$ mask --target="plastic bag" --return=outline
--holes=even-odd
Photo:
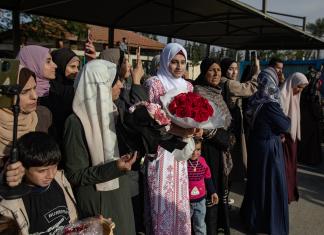
[[[182,140],[187,143],[185,147],[182,150],[176,149],[172,152],[172,154],[177,161],[182,161],[187,160],[191,157],[193,152],[194,152],[195,148],[195,143],[193,139],[194,138],[186,138]]]

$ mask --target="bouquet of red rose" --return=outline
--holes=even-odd
[[[174,97],[170,104],[168,105],[168,109],[170,113],[180,118],[184,118],[189,117],[196,121],[197,122],[201,123],[206,121],[213,115],[214,111],[212,107],[209,103],[208,100],[195,93],[191,92],[187,92],[189,93],[181,93]]]
[[[176,90],[171,90],[164,95],[160,98],[164,108],[169,117],[171,118],[172,122],[181,127],[186,128],[193,128],[214,129],[219,128],[224,126],[225,121],[222,117],[220,108],[205,98],[196,93],[186,91]]]

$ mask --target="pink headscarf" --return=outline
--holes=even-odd
[[[281,92],[281,104],[283,111],[284,112],[286,116],[290,117],[291,121],[290,135],[294,142],[296,139],[296,137],[299,141],[301,139],[300,128],[300,103],[299,105],[300,99],[300,93],[293,95],[293,88],[295,88],[299,85],[307,85],[308,81],[305,75],[301,73],[297,72],[291,75],[285,82],[282,86],[280,90]]]
[[[50,86],[49,80],[44,77],[43,68],[44,70],[44,65],[46,61],[46,58],[50,52],[51,51],[47,48],[40,46],[34,45],[30,45],[28,46],[24,46],[19,52],[17,59],[19,59],[22,66],[26,67],[35,73],[36,77],[36,84],[37,82],[36,91],[38,97],[43,97],[48,95]]]

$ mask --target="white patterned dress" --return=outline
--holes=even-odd
[[[150,204],[150,215],[151,223],[150,234],[159,235],[191,235],[190,210],[188,184],[187,161],[176,161],[172,155],[172,154],[160,147],[159,146],[156,160],[148,163],[147,174],[147,181],[148,193]],[[155,77],[148,79],[145,85],[148,87],[150,102],[161,104],[159,97],[165,95],[165,90],[161,82]],[[188,82],[187,86],[189,91],[193,89],[192,85]]]

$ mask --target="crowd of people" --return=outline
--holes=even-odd
[[[144,72],[138,49],[136,66],[132,68],[129,62],[127,51],[122,51],[118,48],[106,48],[97,59],[95,49],[91,41],[86,44],[87,61],[79,72],[81,61],[72,50],[65,48],[52,51],[40,46],[23,46],[17,57],[20,62],[18,81],[20,89],[20,112],[18,118],[18,136],[19,162],[10,163],[10,151],[13,139],[13,113],[10,107],[0,109],[0,154],[4,181],[13,188],[22,183],[30,186],[31,192],[16,199],[2,199],[0,203],[0,229],[8,234],[55,234],[69,224],[82,219],[101,215],[114,221],[113,235],[149,234],[162,235],[212,235],[220,233],[230,234],[230,198],[231,182],[238,180],[246,183],[246,190],[240,212],[247,233],[281,235],[289,234],[288,204],[299,199],[296,176],[297,159],[303,163],[318,164],[321,158],[320,152],[319,117],[317,101],[318,80],[300,73],[294,73],[285,79],[283,75],[283,61],[274,57],[262,72],[257,57],[241,80],[238,75],[239,63],[229,57],[220,61],[215,58],[205,58],[200,65],[200,75],[193,81],[185,79],[187,51],[178,43],[168,43],[159,56],[155,57],[151,67],[151,77],[143,81]],[[142,101],[162,105],[160,98],[174,89],[197,93],[219,108],[224,125],[216,129],[186,128],[172,123],[164,135],[172,136],[176,143],[179,138],[194,138],[194,147],[188,159],[178,159],[166,144],[162,145],[152,133],[144,118],[139,120],[138,125],[146,126],[142,131],[144,136],[134,135],[137,126],[129,124],[130,108]]]

